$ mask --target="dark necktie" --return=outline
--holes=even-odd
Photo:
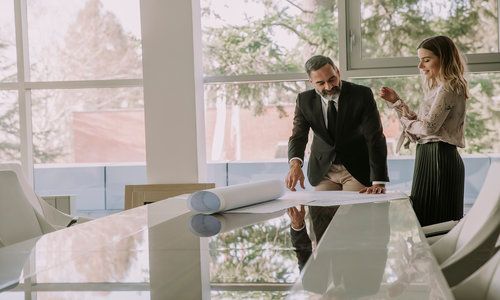
[[[327,118],[328,116],[328,130],[333,140],[335,140],[335,135],[337,116],[337,110],[335,107],[334,101],[332,100],[331,99],[328,103]]]

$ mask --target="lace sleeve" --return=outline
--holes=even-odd
[[[417,118],[413,119],[403,116],[400,119],[405,126],[408,133],[418,136],[427,136],[436,133],[441,127],[454,106],[454,102],[455,94],[442,89],[436,95],[428,112],[425,112]]]

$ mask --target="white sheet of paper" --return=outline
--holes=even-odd
[[[277,199],[275,200],[261,203],[241,208],[239,208],[224,212],[227,214],[232,213],[271,213],[283,210],[293,206],[297,206],[301,204],[305,204],[303,200],[287,200]]]
[[[366,203],[395,200],[408,198],[408,196],[401,192],[389,192],[385,194],[361,194],[357,192],[343,191],[299,191],[295,192],[287,192],[277,200],[297,201],[301,204],[306,204],[310,206],[326,206],[341,205]]]

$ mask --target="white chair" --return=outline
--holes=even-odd
[[[66,214],[58,210],[36,195],[32,187],[28,183],[21,169],[20,164],[16,163],[10,163],[6,164],[0,164],[0,172],[4,170],[10,170],[16,173],[25,196],[39,215],[43,216],[54,228],[59,229],[67,227],[76,223],[82,223],[91,220],[91,219],[80,217],[74,217]]]
[[[498,248],[500,247],[500,237],[497,243],[497,250],[495,255],[479,269],[459,284],[452,288],[452,291],[456,300],[467,300],[471,299],[482,300],[491,300],[500,299],[500,252]]]
[[[430,246],[450,286],[454,286],[460,282],[475,271],[489,259],[494,253],[494,247],[500,231],[500,184],[498,184],[498,178],[500,175],[500,163],[492,163],[484,184],[478,196],[474,205],[466,216],[448,233]]]
[[[13,244],[33,238],[55,230],[33,207],[25,195],[17,174],[12,170],[0,170],[0,239],[3,246],[7,246]]]
[[[422,229],[424,233],[427,238],[427,242],[432,245],[435,242],[445,234],[449,232],[452,228],[458,224],[459,220],[453,220],[451,221],[443,222],[426,226],[422,227]]]

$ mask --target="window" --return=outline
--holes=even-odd
[[[347,2],[348,13],[347,51],[348,59],[347,70],[379,69],[413,67],[417,64],[416,58],[416,48],[422,39],[435,35],[446,35],[452,38],[463,53],[467,54],[470,70],[475,71],[488,71],[500,69],[498,5],[497,0],[483,1],[476,0],[462,1],[437,1],[429,0],[407,1],[387,1],[357,0]],[[394,75],[411,72],[411,69],[406,71],[400,70],[388,70],[385,75],[390,73]],[[361,72],[354,73],[356,77]]]
[[[70,0],[66,1],[46,0],[17,0],[13,1],[0,1],[0,103],[0,133],[4,142],[0,146],[0,160],[19,159],[29,166],[38,163],[128,162],[145,161],[145,144],[142,84],[142,60],[139,0]],[[21,145],[25,145],[27,150],[19,151]],[[17,64],[18,59],[25,65]]]
[[[297,93],[305,90],[307,77],[303,70],[303,64],[312,55],[321,53],[338,59],[338,18],[337,1],[314,1],[210,0],[202,0],[203,64],[205,83],[207,154],[207,160],[266,160],[286,157],[286,152],[282,149],[287,142],[291,132],[294,105]]]

